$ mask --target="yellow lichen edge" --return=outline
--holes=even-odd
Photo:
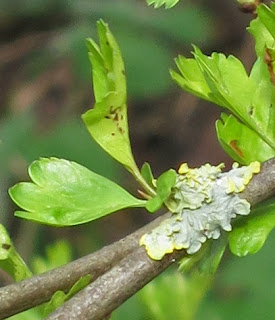
[[[221,173],[221,169],[225,166],[221,164],[217,167],[206,164],[200,168],[190,169],[186,163],[182,164],[179,169],[178,179],[175,186],[174,201],[183,201],[184,205],[178,204],[175,208],[180,209],[175,211],[171,218],[165,220],[149,234],[144,234],[140,239],[139,244],[145,246],[148,255],[155,260],[161,260],[165,254],[171,253],[175,250],[186,249],[188,254],[192,254],[198,251],[203,243],[209,238],[218,239],[222,230],[231,231],[231,219],[235,218],[237,214],[242,215],[248,215],[250,211],[250,204],[245,200],[239,198],[237,194],[243,191],[254,175],[260,172],[261,165],[257,160],[248,166],[239,167],[239,163],[234,163],[230,172]],[[202,200],[200,204],[196,199],[196,191]],[[193,199],[197,201],[195,206],[189,201]],[[184,198],[188,196],[188,201]]]

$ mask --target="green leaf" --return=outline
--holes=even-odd
[[[270,74],[267,66],[262,58],[258,58],[252,68],[250,75],[248,76],[242,63],[236,58],[232,56],[227,57],[223,54],[213,53],[210,57],[203,55],[199,49],[195,47],[194,59],[187,59],[183,57],[178,57],[176,63],[181,74],[171,71],[172,78],[185,90],[199,97],[212,102],[222,107],[227,109],[234,114],[235,118],[246,126],[248,130],[241,130],[240,125],[235,131],[242,132],[245,137],[239,137],[243,144],[244,139],[258,141],[256,151],[255,147],[250,149],[246,148],[246,154],[241,156],[238,148],[233,149],[230,145],[232,140],[227,136],[233,134],[224,128],[220,122],[217,124],[219,139],[224,149],[235,159],[241,160],[241,163],[247,163],[261,158],[261,161],[267,160],[275,155],[275,134],[274,87],[270,80]],[[270,150],[265,155],[261,148],[264,144],[266,150]],[[229,118],[228,123],[232,124],[233,118]],[[259,152],[260,156],[256,156]]]
[[[123,164],[131,173],[136,172],[137,168],[132,154],[129,137],[127,116],[126,93],[126,83],[124,66],[120,51],[118,46],[106,23],[101,20],[97,23],[97,27],[99,39],[99,46],[91,39],[87,40],[89,52],[89,56],[92,66],[93,83],[96,102],[94,108],[87,111],[82,118],[88,130],[96,142],[108,153],[119,162]]]
[[[0,268],[6,271],[16,281],[20,281],[31,276],[32,274],[28,268],[25,263],[16,250],[9,236],[7,231],[4,226],[0,223]]]
[[[155,188],[155,187],[152,182],[153,182],[154,178],[151,168],[149,163],[145,162],[142,167],[141,170],[141,174],[144,179],[148,184],[150,187]]]
[[[57,291],[52,297],[50,301],[46,304],[44,308],[43,317],[45,317],[55,310],[77,293],[90,283],[91,277],[91,275],[88,275],[81,277],[72,287],[67,294],[65,292],[61,291]]]
[[[176,179],[176,174],[175,170],[171,169],[169,169],[169,170],[165,172],[157,179],[156,184],[157,187],[156,192],[156,196],[149,200],[146,204],[146,209],[150,212],[154,212],[161,208],[163,204],[168,198],[172,191],[173,186],[175,185]]]
[[[260,18],[259,17],[251,21],[250,25],[247,29],[253,36],[255,40],[255,49],[257,56],[262,58],[263,59],[264,59],[266,50],[268,48],[273,48],[275,47],[275,43],[274,39]],[[261,4],[258,8],[258,11],[262,6]]]
[[[229,239],[229,243],[230,249],[232,253],[238,256],[244,256],[250,253],[251,254],[258,252],[264,244],[268,236],[271,231],[275,226],[275,203],[273,198],[272,202],[268,201],[267,203],[260,205],[251,212],[250,216],[240,221],[236,225],[233,230],[230,234]]]
[[[141,207],[145,206],[145,201],[135,198],[122,188],[108,179],[94,173],[77,163],[62,159],[52,158],[43,158],[33,162],[29,168],[29,175],[34,183],[19,183],[9,189],[9,193],[13,201],[25,211],[16,211],[15,215],[22,218],[49,225],[62,226],[76,225],[97,219],[108,214],[127,207]]]
[[[273,3],[271,8],[263,4],[262,3],[259,7],[258,5],[257,12],[258,16],[261,21],[265,26],[272,36],[274,40],[275,38],[275,11],[274,13],[275,8],[274,3]]]
[[[166,5],[165,6],[166,9],[171,8],[176,5],[179,1],[180,0],[146,0],[148,5],[152,5],[153,3],[154,7],[154,8],[158,8],[162,6],[162,5]]]
[[[274,150],[265,142],[252,130],[239,121],[233,115],[229,115],[229,116],[224,113],[222,113],[221,119],[216,122],[216,129],[219,141],[224,150],[236,161],[242,164],[248,164],[256,160],[262,162],[266,160],[275,156]]]

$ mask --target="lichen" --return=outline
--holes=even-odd
[[[223,164],[216,166],[212,166],[207,164],[195,169],[190,169],[187,164],[183,164],[179,169],[175,185],[168,202],[169,208],[173,213],[172,217],[164,221],[149,234],[143,235],[140,240],[140,245],[145,245],[148,255],[153,259],[158,260],[162,259],[165,254],[170,253],[174,250],[186,249],[188,254],[192,254],[198,251],[203,243],[208,239],[218,239],[222,230],[231,231],[231,221],[237,215],[248,215],[250,211],[250,206],[249,202],[239,197],[238,193],[242,192],[251,179],[254,174],[260,171],[260,162],[253,162],[249,166],[239,167],[237,163],[234,163],[232,169],[228,172],[222,173]]]

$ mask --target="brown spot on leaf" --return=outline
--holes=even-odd
[[[118,113],[115,113],[114,118],[113,117],[114,121],[118,121],[119,120],[118,115]]]
[[[122,134],[124,134],[124,130],[120,127],[118,127],[119,132]]]
[[[125,76],[125,70],[123,70],[121,71],[124,76]]]
[[[243,153],[239,147],[237,145],[237,140],[232,140],[229,144],[234,151],[236,152],[238,156],[242,158],[244,157]]]
[[[110,134],[113,136],[115,136],[115,133],[113,132]]]
[[[266,49],[265,52],[264,57],[264,61],[267,65],[270,76],[270,79],[273,85],[275,86],[275,76],[273,68],[273,65],[274,59],[273,59],[269,49]]]
[[[11,246],[10,244],[4,244],[6,243],[2,244],[1,248],[2,246],[2,249],[8,250],[12,247]]]
[[[254,112],[254,108],[252,105],[249,109],[249,115],[252,116]]]

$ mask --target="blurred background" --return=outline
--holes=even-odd
[[[13,215],[15,208],[7,194],[7,189],[18,181],[28,180],[27,167],[34,160],[41,156],[45,157],[52,156],[73,160],[119,183],[135,194],[137,184],[124,170],[104,153],[91,139],[79,116],[93,106],[91,74],[85,43],[87,36],[96,39],[96,21],[101,17],[108,23],[120,46],[125,63],[128,86],[128,103],[131,141],[136,159],[139,167],[146,161],[150,163],[156,176],[171,167],[177,169],[181,162],[188,162],[191,167],[208,162],[214,165],[224,161],[229,169],[231,162],[217,142],[214,126],[221,110],[217,107],[199,100],[183,92],[171,81],[168,70],[175,67],[173,60],[179,53],[190,57],[191,44],[196,44],[206,53],[218,51],[236,55],[243,60],[248,69],[254,60],[253,41],[245,29],[252,17],[241,13],[233,0],[210,0],[182,1],[171,10],[149,8],[143,0],[0,0],[0,222],[8,228],[18,250],[35,271],[40,272],[58,264],[58,259],[47,254],[47,245],[57,254],[64,253],[64,262],[91,252],[126,235],[153,218],[141,210],[113,215],[83,226],[61,229],[48,227],[16,219]],[[226,252],[212,287],[199,307],[196,319],[275,319],[273,300],[275,293],[275,259],[271,256],[275,248],[275,236],[271,235],[263,249],[257,255],[244,258],[236,258]],[[191,319],[189,295],[185,288],[188,280],[170,270],[128,301],[112,315],[111,319],[132,320]],[[0,284],[7,284],[10,280],[4,273],[0,273]],[[65,239],[60,245],[53,243]],[[199,284],[195,290],[201,291]]]

